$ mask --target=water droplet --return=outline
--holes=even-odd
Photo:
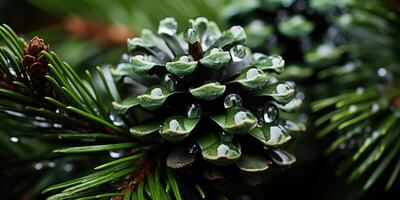
[[[212,50],[211,48],[210,54],[221,52],[224,51],[220,48],[213,48]]]
[[[169,128],[173,131],[177,131],[181,128],[179,123],[178,120],[174,119],[172,119],[169,123]]]
[[[230,49],[230,53],[233,61],[235,62],[239,62],[243,60],[243,59],[246,55],[246,47],[242,45],[237,45],[235,46]]]
[[[264,107],[263,114],[263,119],[265,123],[272,123],[276,121],[279,117],[279,112],[276,106],[270,103],[269,103]]]
[[[228,148],[230,147],[224,144],[220,144],[217,149],[217,154],[219,157],[224,156],[226,156],[228,153],[230,148]]]
[[[262,62],[268,59],[268,56],[264,55],[266,54],[258,53],[254,53],[253,56],[253,60],[256,62]]]
[[[48,163],[48,167],[52,168],[55,167],[56,163],[55,165],[55,162],[51,161],[49,162]]]
[[[43,169],[43,164],[40,162],[34,164],[34,168],[35,170],[39,170]]]
[[[10,140],[10,141],[15,143],[19,142],[19,138],[15,137],[11,137]]]
[[[199,150],[199,148],[197,144],[193,144],[191,145],[190,145],[188,149],[190,155],[191,154],[196,154]]]
[[[244,29],[240,26],[232,26],[229,30],[230,33],[231,31],[233,38],[238,39],[242,38],[244,37],[245,39],[246,35]]]
[[[343,150],[347,148],[347,145],[345,143],[341,143],[339,146],[339,149]]]
[[[377,103],[373,103],[371,107],[371,112],[375,113],[376,112],[380,109],[380,105]]]
[[[73,169],[74,168],[72,164],[66,163],[68,164],[65,164],[63,168],[65,172],[71,172]]]
[[[384,68],[379,68],[378,71],[378,75],[381,77],[383,77],[387,75],[387,70]]]
[[[305,124],[299,124],[293,121],[289,120],[285,120],[285,122],[284,127],[289,130],[292,131],[298,132],[303,131],[307,130],[305,129],[307,128],[303,125]]]
[[[356,89],[356,93],[359,95],[363,94],[365,90],[364,89],[363,87],[359,87]]]
[[[174,76],[170,74],[166,74],[163,81],[164,84],[169,91],[173,91],[175,90],[177,85],[177,81],[175,77]]]
[[[193,58],[192,57],[187,55],[184,55],[179,57],[179,61],[184,62],[188,62],[193,61]]]
[[[372,138],[376,138],[379,137],[381,133],[379,132],[381,131],[373,131],[372,134]]]
[[[5,112],[10,115],[17,117],[25,117],[25,115],[21,113],[9,110],[6,110]]]
[[[225,108],[240,107],[242,106],[242,100],[240,96],[236,94],[230,94],[226,96],[224,100],[224,106]]]
[[[239,111],[239,112],[235,114],[234,119],[235,124],[238,125],[243,121],[247,119],[248,119],[248,115],[247,113],[243,111]]]
[[[246,78],[248,79],[252,79],[258,75],[263,73],[263,71],[257,68],[253,68],[249,69],[246,73]]]
[[[352,106],[349,106],[349,112],[352,113],[356,112],[358,109],[358,107],[354,105],[350,105]]]
[[[285,61],[284,60],[281,56],[276,55],[273,55],[269,56],[269,59],[271,59],[272,65],[274,67],[281,67],[285,65]]]
[[[396,117],[399,118],[400,118],[400,111],[396,111],[395,114]]]
[[[52,124],[45,122],[32,121],[34,122],[32,124],[38,127],[47,128],[53,127],[52,126]]]
[[[46,118],[38,116],[35,116],[35,120],[40,121],[46,121]]]
[[[163,96],[163,90],[162,92],[161,88],[154,88],[153,90],[152,88],[150,95],[153,97],[158,97]]]
[[[187,114],[188,118],[194,119],[195,118],[199,118],[201,115],[201,108],[199,104],[195,103],[191,104],[188,108]]]
[[[123,153],[123,151],[121,150],[113,150],[109,151],[109,153],[110,157],[114,158],[118,158],[122,157]]]
[[[278,84],[276,87],[276,89],[277,93],[282,94],[286,93],[288,91],[293,89],[293,88],[290,84],[286,83],[280,83],[282,84]]]
[[[53,125],[53,129],[54,128],[60,129],[63,128],[63,125],[58,123],[54,123]]]
[[[257,127],[262,127],[264,124],[263,120],[258,120],[257,123]]]
[[[387,85],[388,84],[392,81],[393,77],[393,75],[389,70],[388,72],[385,68],[381,67],[382,68],[379,68],[377,72],[378,76],[378,82],[383,85]]]
[[[251,32],[255,32],[255,33],[263,31],[264,26],[265,28],[265,23],[261,20],[258,19],[251,21],[249,25],[248,26],[248,27],[250,31]]]
[[[324,44],[320,45],[317,49],[317,52],[316,53],[321,57],[327,57],[333,54],[335,50],[335,47],[333,45],[329,44]]]
[[[275,163],[282,166],[283,165],[289,165],[295,162],[296,160],[296,159],[293,155],[288,153],[288,152],[278,149],[274,150],[273,150],[271,154],[271,157]]]
[[[137,55],[133,57],[138,60],[143,61],[145,60],[145,56],[143,55]]]
[[[121,57],[121,62],[123,62],[128,63],[130,58],[130,56],[126,53],[124,53]]]

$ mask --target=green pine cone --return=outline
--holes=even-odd
[[[140,37],[127,40],[130,56],[129,63],[122,63],[112,71],[115,79],[119,81],[121,88],[127,89],[138,88],[144,89],[142,94],[137,95],[127,92],[122,102],[114,103],[115,109],[125,117],[131,134],[147,143],[159,145],[166,156],[166,162],[169,167],[176,169],[192,165],[195,161],[196,153],[201,154],[202,159],[216,166],[234,164],[240,169],[247,172],[257,172],[266,170],[272,163],[283,166],[292,164],[296,159],[281,147],[292,139],[293,123],[279,118],[280,108],[292,100],[295,90],[292,83],[277,80],[273,74],[283,72],[284,60],[278,56],[268,56],[258,53],[252,54],[245,45],[246,35],[242,27],[234,26],[222,33],[215,23],[201,17],[190,21],[190,27],[182,34],[177,33],[177,22],[172,18],[167,18],[161,21],[157,34],[145,29]]]
[[[310,66],[316,70],[339,63],[345,52],[340,46],[347,43],[346,37],[337,25],[337,20],[346,13],[345,5],[345,1],[295,0],[253,0],[249,1],[237,0],[232,0],[232,3],[227,6],[222,15],[225,20],[230,24],[237,25],[242,25],[249,37],[246,45],[261,52],[267,52],[282,55],[286,60],[289,67],[285,74],[290,76],[302,78],[310,76],[312,72]]]

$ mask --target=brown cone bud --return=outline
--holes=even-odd
[[[49,95],[50,89],[45,75],[50,73],[50,69],[48,66],[48,61],[41,52],[43,51],[50,52],[50,47],[44,41],[44,40],[36,36],[25,46],[24,53],[22,63],[29,77],[34,90],[40,95]]]

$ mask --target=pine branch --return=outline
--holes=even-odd
[[[351,6],[352,11],[348,16],[351,20],[346,26],[352,38],[351,42],[353,47],[349,52],[359,60],[358,64],[351,67],[345,66],[324,71],[320,76],[334,80],[340,89],[337,95],[316,101],[312,105],[313,110],[321,116],[315,123],[321,129],[316,136],[330,139],[330,145],[326,150],[326,154],[351,155],[347,160],[343,155],[343,162],[338,168],[338,173],[348,176],[348,182],[354,184],[358,181],[362,186],[362,191],[367,191],[381,179],[386,183],[385,189],[389,190],[398,176],[399,170],[396,157],[400,154],[399,141],[399,134],[400,108],[396,102],[400,95],[399,86],[399,72],[398,68],[400,61],[396,55],[398,51],[398,39],[399,29],[396,25],[399,11],[389,2],[382,4],[378,1],[370,1],[367,6],[362,2],[355,1]]]

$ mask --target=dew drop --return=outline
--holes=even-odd
[[[169,128],[173,131],[177,131],[181,128],[179,123],[178,120],[174,119],[172,119],[169,123]]]
[[[192,56],[184,55],[179,57],[179,61],[184,62],[189,62],[193,60],[191,57]]]
[[[138,60],[143,61],[145,60],[145,56],[141,55],[137,55],[133,57]]]
[[[232,58],[232,61],[237,62],[239,62],[243,60],[243,59],[246,55],[246,47],[242,45],[237,45],[235,46],[230,49],[230,53]]]
[[[261,20],[258,19],[256,20],[251,21],[249,25],[248,26],[251,32],[259,32],[263,31],[263,29],[265,25],[265,23]]]
[[[357,106],[353,105],[349,106],[349,112],[352,113],[356,112],[358,110]]]
[[[15,143],[19,142],[19,138],[15,137],[11,137],[10,140],[10,141]]]
[[[220,48],[213,48],[212,50],[211,48],[210,54],[221,52],[224,51]]]
[[[396,117],[400,119],[400,111],[396,111],[395,114]]]
[[[123,153],[123,151],[119,150],[112,150],[108,152],[110,153],[109,154],[111,158],[118,158],[122,157]]]
[[[163,96],[163,92],[162,92],[161,88],[154,88],[153,90],[152,88],[150,95],[153,97],[158,97]]]
[[[252,79],[258,75],[263,73],[263,71],[257,68],[253,68],[249,69],[246,73],[246,78],[248,79]]]
[[[378,76],[378,82],[383,85],[387,85],[388,84],[392,81],[393,77],[393,74],[389,71],[382,67],[380,68],[379,68],[377,72]]]
[[[224,106],[225,108],[240,107],[242,106],[242,100],[240,96],[236,94],[230,94],[226,96],[224,100]]]
[[[43,169],[43,164],[40,162],[34,164],[34,168],[35,170],[39,170]]]
[[[48,163],[48,167],[53,168],[54,168],[56,164],[54,163],[56,162],[51,161]]]
[[[381,132],[379,131],[373,131],[372,134],[372,138],[376,138],[380,136],[381,134]]]
[[[296,160],[296,158],[292,155],[284,151],[277,149],[275,150],[274,150],[271,156],[271,157],[274,161],[276,163],[279,165],[289,165],[295,162]]]
[[[127,62],[125,63],[129,62],[130,56],[126,53],[124,53],[121,57],[121,62]]]
[[[302,124],[300,124],[290,120],[286,120],[284,126],[287,129],[291,131],[299,132],[301,131],[305,131],[306,129],[306,127]]]
[[[63,125],[58,123],[54,123],[53,125],[53,129],[54,128],[60,129],[63,128]]]
[[[25,117],[25,115],[21,113],[9,110],[6,110],[5,112],[10,115],[18,117]]]
[[[269,56],[270,61],[271,59],[272,67],[276,68],[281,67],[285,65],[285,61],[284,60],[281,56],[277,55],[273,55]]]
[[[268,58],[269,57],[264,54],[260,53],[254,53],[253,56],[253,60],[256,62],[262,62],[267,60]]]
[[[257,123],[257,127],[262,127],[264,124],[263,120],[258,120]]]
[[[196,154],[199,150],[199,148],[197,144],[193,144],[189,146],[188,150],[189,154]]]
[[[282,94],[286,93],[287,92],[292,89],[294,88],[289,84],[287,83],[280,83],[282,84],[278,84],[276,87],[276,89],[277,93]]]
[[[373,103],[371,107],[371,112],[375,113],[376,112],[380,109],[380,107],[378,103]]]
[[[243,111],[239,111],[239,112],[235,114],[234,119],[235,124],[238,125],[243,121],[247,119],[248,119],[248,115],[247,113]]]
[[[199,104],[195,103],[191,104],[188,108],[187,113],[188,118],[195,119],[195,118],[199,118],[201,115],[201,108]]]
[[[356,89],[356,93],[359,95],[363,94],[365,90],[364,89],[363,87],[359,87]]]
[[[68,164],[65,164],[63,168],[65,172],[71,172],[73,169],[74,168],[72,164],[66,163]]]
[[[334,53],[335,47],[333,45],[329,44],[323,44],[319,46],[317,50],[317,54],[318,54],[322,57],[327,57]]]
[[[217,154],[219,157],[224,156],[226,156],[228,153],[230,148],[228,148],[230,147],[224,144],[220,144],[217,149]]]
[[[177,81],[174,76],[170,74],[166,74],[163,81],[164,84],[169,91],[173,91],[175,90],[177,85]]]
[[[279,112],[276,106],[270,103],[269,103],[264,107],[263,114],[263,118],[265,123],[272,123],[276,121],[279,117]]]

